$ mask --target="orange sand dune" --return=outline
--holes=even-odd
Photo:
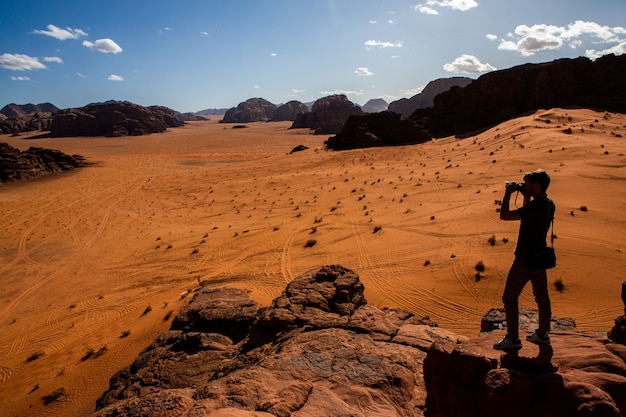
[[[431,318],[445,328],[471,337],[479,333],[481,317],[492,307],[500,307],[505,275],[513,256],[519,223],[499,221],[497,210],[507,180],[521,180],[524,171],[544,167],[554,178],[549,193],[558,205],[555,228],[559,265],[548,273],[551,283],[561,279],[565,291],[559,292],[551,285],[554,315],[574,317],[580,329],[608,331],[624,309],[619,295],[626,263],[626,156],[626,115],[593,112],[589,110],[553,109],[513,120],[466,139],[444,138],[421,145],[333,152],[324,150],[325,136],[313,136],[306,130],[289,130],[290,123],[252,123],[246,130],[211,122],[195,122],[169,132],[142,137],[42,139],[2,136],[0,140],[22,149],[35,146],[81,154],[96,165],[72,173],[0,186],[0,416],[36,415],[88,416],[112,374],[129,363],[161,332],[199,285],[229,285],[247,289],[261,304],[269,304],[293,277],[321,264],[338,263],[357,271],[365,285],[368,302],[379,307],[400,307]],[[62,387],[65,394],[46,407],[41,398]],[[311,149],[289,155],[290,150],[301,143]],[[521,303],[535,306],[528,290]],[[477,277],[477,263],[484,263],[486,271]]]

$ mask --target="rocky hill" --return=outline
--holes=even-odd
[[[294,121],[298,114],[302,114],[308,111],[308,107],[300,101],[293,100],[279,106],[274,113],[272,117],[272,121]]]
[[[306,128],[314,130],[316,134],[335,134],[341,131],[347,119],[353,115],[358,115],[363,113],[360,107],[351,102],[344,94],[340,95],[333,95],[321,98],[315,101],[310,112],[299,114],[294,121],[291,128]]]
[[[4,115],[8,118],[17,118],[25,116],[34,113],[48,113],[55,114],[60,110],[56,106],[50,103],[43,103],[35,105],[31,103],[24,105],[20,105],[13,103],[7,105],[0,109],[0,113]]]
[[[259,308],[244,290],[219,287],[201,289],[173,321],[170,331],[163,334],[130,365],[112,377],[109,390],[99,399],[94,417],[151,415],[168,416],[370,416],[497,416],[505,409],[513,416],[620,416],[626,413],[626,346],[608,340],[605,335],[585,333],[553,325],[552,345],[540,348],[530,344],[517,353],[500,356],[490,345],[504,334],[500,329],[471,340],[448,332],[429,320],[398,309],[377,309],[367,304],[362,283],[354,272],[338,265],[328,265],[308,272],[290,282],[280,296],[267,308]],[[536,326],[536,312],[521,327]]]
[[[144,107],[130,102],[114,102],[91,104],[81,108],[64,109],[59,111],[52,121],[50,128],[51,136],[56,137],[91,136],[106,136],[110,137],[121,136],[135,136],[162,132],[171,127],[177,127],[183,124],[177,117],[176,113],[167,107],[157,106]]]
[[[56,150],[47,149],[32,147],[23,152],[5,143],[0,143],[0,183],[36,178],[44,176],[53,173],[70,170],[87,165],[84,158],[79,155],[68,155]]]
[[[449,90],[453,87],[464,87],[474,81],[470,78],[464,77],[452,77],[439,79],[429,82],[422,91],[408,99],[404,98],[390,103],[387,109],[408,118],[415,110],[433,106],[435,97],[441,93]]]
[[[277,106],[262,98],[251,98],[228,110],[220,122],[223,123],[245,123],[271,120],[277,108]]]

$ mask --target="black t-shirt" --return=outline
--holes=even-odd
[[[555,203],[545,194],[532,200],[527,204],[517,210],[521,218],[518,238],[515,255],[521,257],[529,265],[535,263],[538,251],[547,246],[546,237],[555,213]]]

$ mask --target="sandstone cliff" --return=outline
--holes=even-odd
[[[274,113],[272,117],[272,121],[294,121],[298,114],[302,114],[308,112],[308,107],[304,104],[299,101],[293,100],[278,107]]]
[[[99,399],[94,416],[289,416],[497,416],[507,409],[507,416],[621,416],[626,412],[626,346],[612,342],[603,335],[571,331],[572,321],[553,321],[552,346],[538,347],[527,342],[518,354],[501,355],[490,346],[504,334],[500,329],[470,340],[439,328],[426,317],[417,317],[406,311],[394,309],[377,309],[367,304],[362,283],[354,272],[337,265],[329,265],[310,271],[293,280],[268,308],[261,308],[241,289],[203,287],[174,320],[170,331],[163,334],[128,367],[120,371],[111,379],[109,390]],[[533,312],[528,314],[521,328],[536,324]],[[487,318],[493,328],[501,328],[495,313]]]
[[[465,77],[453,77],[449,78],[442,78],[429,82],[421,92],[407,99],[403,98],[390,103],[388,109],[390,111],[400,114],[405,117],[409,117],[416,110],[433,106],[435,97],[441,93],[449,90],[453,87],[464,87],[472,82],[472,79]]]

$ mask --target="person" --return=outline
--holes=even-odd
[[[524,183],[508,182],[506,188],[500,212],[500,220],[521,220],[514,260],[509,270],[502,299],[504,306],[507,325],[507,333],[505,337],[494,345],[494,349],[503,350],[519,350],[522,346],[519,336],[519,320],[518,299],[525,285],[530,281],[538,310],[538,327],[535,332],[526,337],[527,341],[537,344],[550,344],[549,334],[551,315],[551,304],[548,291],[546,270],[538,258],[538,252],[546,245],[546,237],[555,213],[555,204],[548,196],[546,192],[550,183],[550,177],[548,173],[540,169],[524,174]],[[523,205],[511,211],[510,206],[511,195],[517,191],[523,193]]]

